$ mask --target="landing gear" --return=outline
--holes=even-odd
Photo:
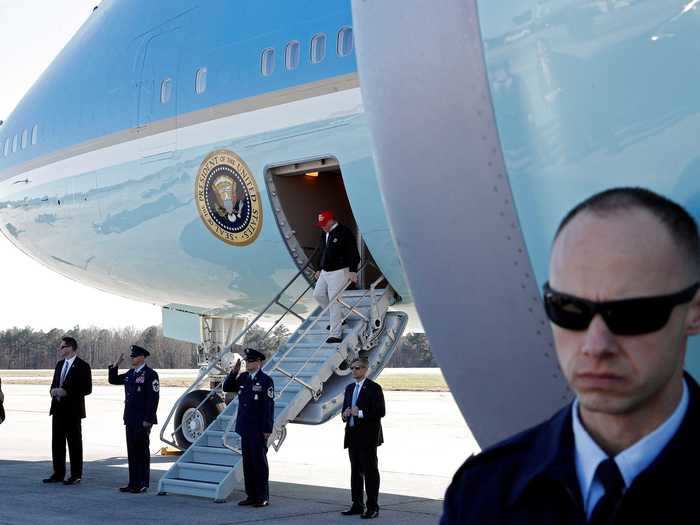
[[[218,405],[220,401],[219,396],[215,394],[208,399],[200,406],[199,406],[206,397],[209,392],[204,390],[194,390],[184,397],[178,406],[175,415],[175,428],[179,428],[175,434],[175,438],[179,447],[184,450],[188,448],[204,431],[216,418],[219,413],[219,409]]]

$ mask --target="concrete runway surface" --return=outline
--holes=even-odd
[[[157,480],[177,458],[156,456],[152,457],[151,492],[141,495],[119,494],[116,489],[127,482],[126,446],[122,421],[123,387],[97,386],[87,400],[87,419],[83,421],[84,467],[83,481],[79,486],[43,485],[40,480],[51,473],[51,419],[48,415],[49,399],[47,387],[42,385],[4,385],[7,420],[0,427],[0,524],[122,523],[217,524],[329,524],[354,522],[360,517],[344,517],[338,513],[350,506],[349,462],[342,446],[343,427],[338,417],[321,426],[289,425],[287,439],[279,453],[269,451],[271,505],[260,510],[234,504],[245,495],[236,490],[224,505],[200,498],[173,495],[157,496]],[[427,392],[386,392],[387,415],[383,421],[385,444],[379,448],[381,485],[379,521],[392,524],[432,524],[438,522],[444,492],[454,472],[466,457],[478,449],[450,394]],[[171,406],[184,389],[163,387],[158,419],[164,421]],[[158,425],[151,434],[151,451],[158,451],[161,445]]]

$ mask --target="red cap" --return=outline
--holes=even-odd
[[[332,212],[328,210],[323,211],[319,212],[317,219],[317,223],[319,227],[323,227],[326,226],[329,222],[334,220],[334,217]]]

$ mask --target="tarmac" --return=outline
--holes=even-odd
[[[278,453],[269,451],[271,505],[261,509],[237,506],[235,502],[246,497],[242,491],[235,491],[226,503],[218,504],[206,499],[175,495],[157,496],[157,481],[177,458],[157,455],[151,459],[151,491],[143,495],[121,494],[116,489],[127,482],[126,446],[121,416],[124,390],[120,387],[96,386],[87,400],[87,419],[83,420],[84,470],[82,483],[76,486],[46,485],[40,481],[51,473],[51,419],[48,415],[49,397],[46,385],[3,385],[7,419],[0,427],[0,524],[101,524],[124,523],[215,524],[347,524],[360,518],[342,516],[339,512],[350,507],[349,461],[342,447],[343,428],[338,416],[322,426],[289,425],[287,441]],[[375,523],[404,524],[433,524],[439,521],[443,495],[455,470],[478,447],[449,393],[427,392],[386,392],[387,415],[383,421],[385,444],[378,449],[381,479],[380,516]],[[184,389],[162,387],[158,421],[164,421],[172,405]],[[155,454],[161,448],[158,425],[151,434],[151,449]]]

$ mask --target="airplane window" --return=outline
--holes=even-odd
[[[299,41],[292,41],[287,44],[285,51],[285,66],[287,70],[293,70],[297,68],[299,64],[300,60],[300,45]]]
[[[317,64],[322,62],[325,58],[326,54],[326,35],[321,33],[314,36],[311,41],[310,57],[313,64]]]
[[[197,94],[201,94],[206,90],[207,86],[207,67],[202,67],[197,70],[196,75],[196,83],[195,88]]]
[[[344,27],[339,30],[337,40],[337,56],[343,57],[349,55],[353,50],[353,33],[351,27]]]
[[[13,153],[17,151],[19,140],[18,135],[15,135],[13,139],[12,147],[12,151]]]
[[[261,71],[263,76],[267,76],[271,75],[274,71],[275,67],[275,62],[274,49],[270,48],[266,48],[262,53],[261,60]]]
[[[8,137],[5,142],[4,147],[4,156],[7,157],[9,153],[10,147],[10,138]]]
[[[22,134],[21,141],[21,148],[24,149],[27,147],[28,143],[28,131],[25,129]]]
[[[161,89],[160,98],[162,104],[168,103],[171,97],[172,91],[172,78],[167,78],[162,81],[161,85]]]
[[[35,124],[32,129],[31,140],[31,144],[33,145],[37,144],[38,138],[38,126],[39,125]]]

